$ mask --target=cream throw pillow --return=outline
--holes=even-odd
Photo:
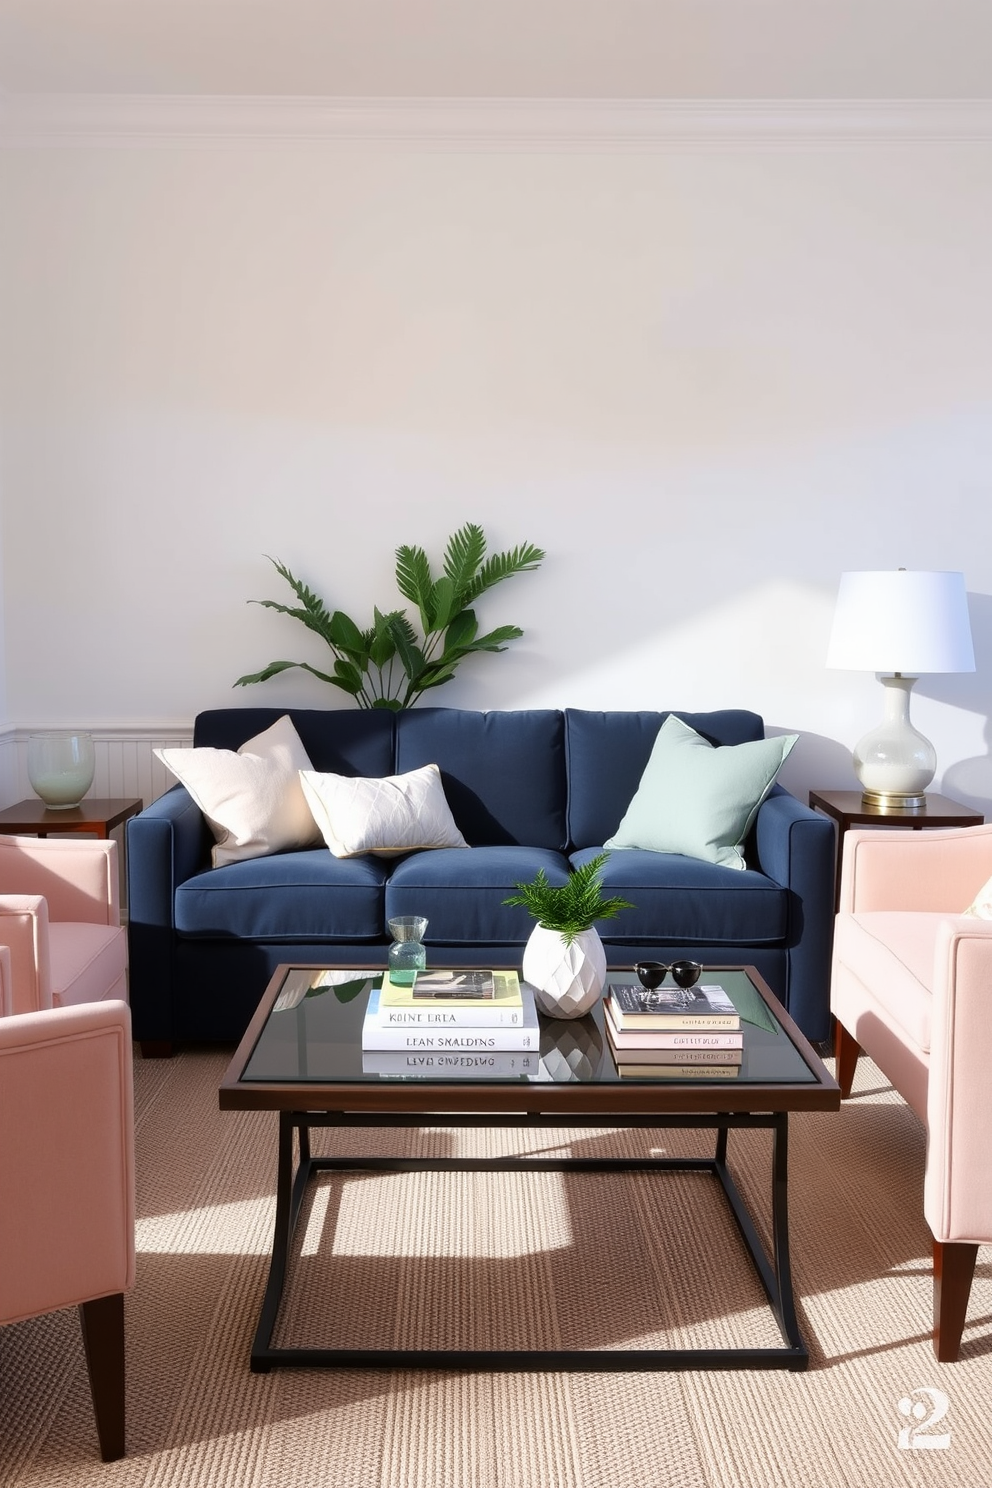
[[[209,823],[216,840],[212,852],[213,867],[291,849],[318,845],[321,837],[300,783],[300,770],[309,770],[312,764],[289,716],[285,714],[264,732],[243,744],[237,752],[209,747],[153,750],[156,755],[187,789]]]
[[[379,778],[351,777],[303,770],[300,779],[311,811],[333,856],[342,858],[365,854],[392,856],[415,850],[469,846],[455,824],[445,797],[438,766],[432,763],[406,774]]]
[[[992,920],[992,877],[982,887],[969,907],[964,911],[965,915],[983,919]]]

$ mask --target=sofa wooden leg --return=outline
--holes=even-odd
[[[172,1041],[162,1040],[140,1040],[139,1045],[143,1059],[147,1059],[172,1057],[174,1053],[174,1045]]]
[[[954,1362],[958,1358],[978,1248],[977,1244],[954,1242],[940,1242],[935,1239],[933,1243],[933,1347],[938,1362]]]
[[[850,1096],[856,1071],[858,1059],[861,1049],[854,1037],[846,1030],[839,1020],[835,1019],[834,1036],[834,1049],[836,1064],[835,1076],[840,1087],[842,1099]]]
[[[125,1450],[125,1367],[124,1300],[122,1292],[81,1304],[79,1310],[97,1432],[102,1460],[111,1461],[123,1458]]]

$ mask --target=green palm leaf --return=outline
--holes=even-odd
[[[396,550],[396,582],[401,594],[417,606],[425,634],[430,628],[429,614],[434,583],[427,555],[422,547],[402,546]]]
[[[466,598],[485,556],[487,544],[482,528],[476,524],[468,523],[449,538],[443,562],[444,571],[451,583],[461,609],[468,602]]]
[[[467,587],[463,599],[464,604],[471,604],[481,594],[513,574],[535,570],[546,555],[542,549],[528,543],[507,551],[493,555],[484,562],[472,581]]]

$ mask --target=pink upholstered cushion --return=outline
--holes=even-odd
[[[135,1281],[132,1051],[129,1009],[114,1001],[85,1007],[53,1009],[0,1019],[0,1074],[4,1097],[0,1144],[0,1321],[10,1322],[128,1289]]]
[[[853,829],[844,836],[840,910],[845,911],[940,911],[953,916],[960,915],[992,871],[992,823],[969,828],[932,829],[918,832],[901,829]]]
[[[119,924],[119,877],[117,844],[113,841],[46,839],[0,836],[0,894],[25,894],[40,895],[46,898],[50,920],[93,921],[108,924]]]
[[[49,940],[53,1006],[67,1006],[110,999],[126,1000],[126,935],[123,928],[92,924],[66,923],[49,923]]]
[[[936,944],[936,987],[928,1109],[929,1136],[924,1201],[926,1218],[937,1239],[988,1243],[992,1236],[992,1187],[989,1154],[990,1074],[992,1051],[992,926],[985,920],[963,917],[945,920]]]

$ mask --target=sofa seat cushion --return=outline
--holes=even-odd
[[[943,913],[875,911],[857,914],[839,914],[836,921],[834,959],[850,970],[865,988],[871,988],[876,999],[884,1002],[885,1011],[910,1042],[925,1054],[930,1054],[932,988],[938,927],[949,918]]]
[[[126,933],[123,927],[81,922],[49,922],[49,948],[53,1007],[63,1007],[110,999],[127,1000],[127,952]]]
[[[525,944],[535,923],[525,908],[505,906],[502,901],[515,892],[518,883],[531,881],[542,867],[553,884],[563,884],[569,873],[568,861],[562,854],[548,849],[510,846],[491,846],[441,850],[409,856],[395,865],[386,887],[386,917],[413,914],[428,918],[425,944]]]
[[[179,936],[202,938],[234,937],[250,941],[289,942],[382,941],[385,936],[383,888],[389,869],[387,862],[371,857],[336,859],[324,847],[249,860],[198,873],[179,886],[175,898],[175,926]]]
[[[616,944],[641,944],[661,940],[680,944],[743,945],[781,944],[786,940],[789,923],[789,891],[756,870],[730,868],[677,854],[634,849],[611,849],[602,873],[604,892],[624,898],[633,905],[599,928]],[[575,868],[590,860],[600,849],[586,848],[571,855]]]

